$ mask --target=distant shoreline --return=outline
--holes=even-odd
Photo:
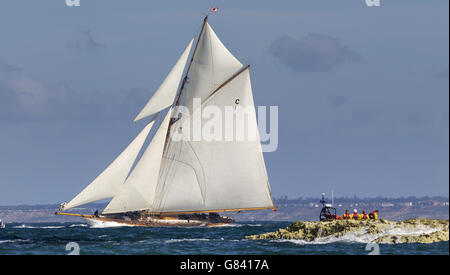
[[[334,206],[337,210],[337,214],[341,215],[346,209],[351,211],[354,209],[370,211],[379,209],[381,218],[392,220],[401,220],[413,218],[449,219],[449,198],[437,196],[435,197],[411,197],[389,198],[375,197],[377,198],[334,198]],[[270,210],[247,211],[236,214],[232,212],[225,214],[232,216],[238,221],[313,221],[318,220],[321,207],[319,202],[319,198],[307,198],[289,199],[282,197],[273,200],[277,208],[277,212]],[[19,222],[23,223],[36,222],[61,222],[84,221],[79,218],[61,217],[54,214],[60,204],[38,204],[36,205],[10,205],[0,206],[0,218],[5,222]],[[91,214],[96,210],[100,211],[106,207],[107,202],[100,203],[92,203],[72,209],[72,213]]]

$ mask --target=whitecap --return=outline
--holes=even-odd
[[[10,243],[21,242],[25,242],[30,240],[16,239],[18,240],[0,240],[0,244],[5,243]]]
[[[174,239],[166,240],[165,243],[169,243],[182,242],[189,242],[206,241],[210,241],[210,239],[204,239],[200,238],[196,239],[195,238],[193,239],[183,238],[185,239]]]
[[[85,224],[73,224],[69,226],[67,227],[86,227],[89,225]]]
[[[18,226],[14,226],[13,228],[36,228],[38,227],[31,226],[24,224],[22,224]]]

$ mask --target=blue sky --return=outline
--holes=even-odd
[[[81,7],[68,8],[63,0],[42,1],[4,0],[0,10],[0,205],[16,204],[53,203],[69,200],[99,174],[145,125],[145,121],[131,122],[159,85],[189,40],[198,33],[204,15],[214,4],[220,11],[210,16],[209,21],[221,40],[242,63],[251,64],[251,78],[256,105],[279,105],[279,146],[276,152],[264,153],[273,195],[294,198],[301,196],[318,196],[333,189],[335,196],[370,196],[449,195],[449,163],[449,2],[445,0],[420,1],[416,0],[381,1],[381,7],[366,7],[364,0],[338,1],[331,0],[277,1],[81,1]]]

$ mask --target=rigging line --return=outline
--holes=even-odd
[[[175,107],[179,105],[183,92],[185,84],[186,84],[189,73],[196,53],[198,48],[199,43],[203,33],[206,23],[207,23],[208,15],[206,15],[203,21],[203,24],[195,46],[194,51],[189,64],[184,78],[182,84],[180,88],[179,94],[176,102]]]
[[[189,147],[192,151],[200,166],[203,178],[202,183],[201,185],[200,180],[199,182],[198,178],[197,174],[196,175],[199,188],[202,195],[203,203],[205,203],[206,197],[206,186],[203,186],[206,180],[205,170],[203,165],[202,164],[198,155],[195,151],[192,145],[189,141],[186,141],[186,142],[189,146]],[[197,171],[196,171],[193,166],[194,172],[197,173]]]
[[[177,162],[181,164],[185,165],[193,170],[201,196],[202,196],[203,204],[205,204],[206,196],[204,193],[203,189],[200,183],[200,179],[198,173],[195,168],[195,167],[184,161],[175,159],[173,158],[165,158],[174,162]],[[204,181],[205,180],[201,181],[204,182]],[[200,165],[201,167],[201,164]],[[202,170],[203,172],[203,169]],[[204,177],[205,179],[205,176]]]
[[[206,15],[203,21],[203,23],[199,36],[197,40],[196,45],[187,70],[181,86],[175,106],[171,105],[173,106],[175,110],[176,108],[179,104],[182,96],[185,84],[186,84],[190,69],[194,59],[199,43],[200,40],[206,24],[207,22],[208,16]],[[166,142],[164,146],[166,149],[167,141],[171,131],[171,127],[173,123],[172,120],[169,123],[169,125],[166,136]]]

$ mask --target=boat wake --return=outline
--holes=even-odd
[[[13,228],[17,228],[34,229],[51,229],[64,228],[67,226],[34,226],[23,224],[22,224],[18,226],[14,226]]]
[[[104,228],[123,227],[134,227],[135,225],[121,223],[109,221],[102,221],[96,220],[86,219],[87,223],[89,224],[91,228]]]
[[[86,227],[89,225],[83,224],[74,224],[66,226],[67,225],[53,226],[36,226],[24,224],[20,224],[22,225],[14,226],[11,228],[22,229],[55,229],[71,227]]]

